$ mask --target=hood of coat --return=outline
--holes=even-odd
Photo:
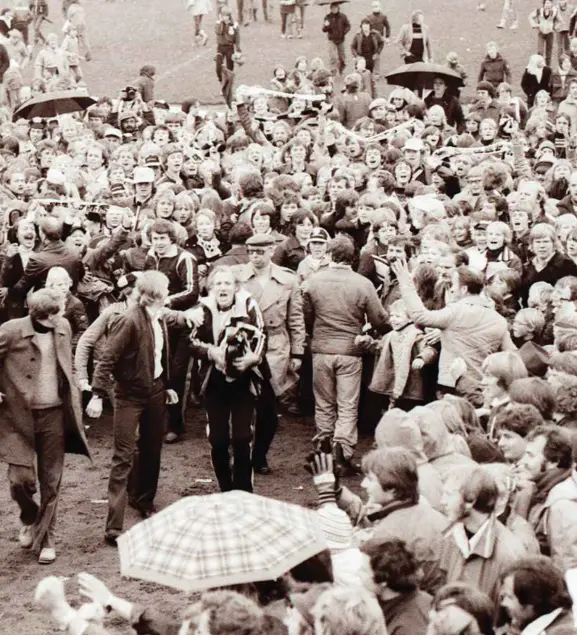
[[[409,414],[396,407],[386,412],[381,419],[375,431],[375,440],[378,447],[383,448],[399,446],[411,451],[414,455],[419,465],[427,463],[427,457],[425,453],[422,435],[418,425]]]
[[[411,412],[412,417],[419,427],[422,437],[424,453],[430,461],[454,452],[454,448],[449,431],[439,414],[425,407],[415,407]]]
[[[563,501],[570,501],[577,502],[577,471],[573,470],[572,475],[552,488],[548,495],[544,505],[547,508],[556,503]]]

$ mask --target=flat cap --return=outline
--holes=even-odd
[[[268,234],[264,234],[256,234],[247,239],[246,244],[248,246],[255,246],[262,247],[274,245],[276,244],[274,237]]]

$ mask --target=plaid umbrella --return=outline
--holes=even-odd
[[[241,491],[183,498],[149,519],[138,524],[118,538],[121,575],[154,582],[187,592],[200,591],[220,586],[275,579],[327,547],[316,512],[296,505]]]

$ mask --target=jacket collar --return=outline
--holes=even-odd
[[[402,501],[396,501],[381,507],[380,509],[374,512],[367,514],[367,520],[371,522],[379,521],[385,518],[395,511],[412,507],[416,505],[416,503],[407,499]]]
[[[178,246],[175,244],[173,244],[166,254],[162,256],[157,256],[155,252],[153,247],[149,248],[148,255],[158,259],[163,258],[170,258],[174,257],[178,255]]]
[[[450,526],[445,532],[445,536],[451,536],[461,553],[464,559],[468,560],[471,556],[475,555],[488,560],[493,555],[496,541],[496,518],[492,514],[483,524],[475,534],[469,539],[465,530],[464,522],[460,521]]]
[[[243,290],[238,290],[235,294],[234,300],[231,313],[231,317],[248,318],[247,307],[247,302],[251,297],[249,293]],[[210,294],[209,296],[200,298],[200,303],[209,309],[213,314],[219,311],[216,301]]]
[[[540,616],[525,627],[521,633],[523,635],[531,635],[535,636],[543,634],[546,634],[546,629],[552,625],[559,616],[563,613],[564,609],[562,608],[558,608],[550,613]]]
[[[33,327],[32,320],[29,316],[24,319],[21,331],[22,337],[27,338],[32,338],[37,334]],[[64,328],[63,324],[60,320],[59,323],[54,329],[54,333],[61,335],[66,335],[66,331]]]

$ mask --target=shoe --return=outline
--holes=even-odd
[[[505,23],[499,23],[497,26],[498,29],[504,29],[505,27]]]
[[[90,62],[92,60],[92,56],[90,52],[87,52],[85,56],[85,60],[86,62]]]
[[[281,38],[284,39],[286,39],[287,35],[286,37],[286,34],[281,34]]]
[[[32,546],[34,537],[33,536],[33,525],[23,525],[20,530],[18,537],[18,541],[21,547],[25,549],[29,549]]]
[[[117,540],[121,533],[116,531],[106,531],[104,537],[104,541],[109,545],[115,547],[117,546]]]
[[[165,443],[170,444],[176,443],[180,441],[181,437],[180,435],[172,431],[166,434],[164,439]]]
[[[290,35],[287,35],[287,39],[293,39],[293,35],[292,34],[288,34]]]
[[[510,30],[514,30],[513,31],[518,29],[518,24],[516,21],[512,26],[511,24]]]
[[[54,548],[43,547],[38,558],[38,563],[42,565],[46,565],[54,563],[56,559],[56,553]]]
[[[253,467],[255,472],[258,474],[263,475],[267,475],[271,474],[272,471],[267,462],[266,461],[262,464],[256,465]]]
[[[135,510],[139,513],[142,519],[147,519],[154,515],[157,512],[154,506],[152,506],[149,508],[144,508],[140,506],[140,505],[133,501],[129,501],[129,506]]]
[[[200,34],[201,42],[201,46],[206,46],[208,41],[208,37],[206,33],[203,31],[201,31]]]
[[[358,475],[362,473],[360,466],[345,458],[342,447],[340,443],[335,443],[333,453],[337,474],[342,477]]]
[[[480,11],[485,11],[485,4],[483,3],[481,3],[477,5],[477,10]]]

